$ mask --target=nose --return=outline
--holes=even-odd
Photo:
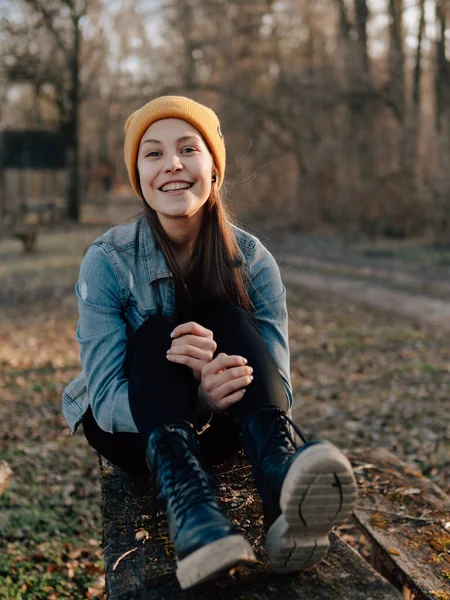
[[[165,157],[164,168],[165,172],[175,172],[183,169],[183,165],[179,156],[177,153],[166,153]]]

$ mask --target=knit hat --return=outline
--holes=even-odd
[[[191,99],[180,96],[161,96],[147,103],[128,117],[125,126],[124,156],[131,183],[138,196],[142,198],[137,167],[137,159],[140,142],[143,135],[150,125],[159,120],[169,118],[176,118],[184,120],[194,126],[201,134],[205,140],[213,156],[214,163],[217,170],[217,181],[218,189],[222,185],[226,163],[226,153],[223,135],[220,128],[220,123],[217,116],[213,110]]]

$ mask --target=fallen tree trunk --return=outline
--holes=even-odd
[[[164,514],[158,510],[158,534],[152,522],[152,493],[150,476],[132,477],[102,458],[100,458],[103,505],[105,575],[109,600],[212,600],[313,600],[328,600],[340,598],[347,600],[401,600],[401,594],[378,574],[350,547],[334,534],[330,536],[331,550],[321,563],[308,571],[280,576],[271,571],[264,547],[264,530],[261,516],[262,508],[251,478],[251,468],[243,459],[230,465],[223,465],[216,474],[218,498],[231,521],[235,522],[252,544],[259,562],[254,565],[232,569],[217,580],[186,590],[181,590],[175,578],[175,559],[172,545],[169,539]]]

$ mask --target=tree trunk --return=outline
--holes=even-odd
[[[80,49],[80,40],[79,17],[74,11],[72,16],[73,30],[73,49],[71,54],[69,63],[71,84],[68,95],[69,107],[69,117],[65,127],[68,157],[68,175],[67,198],[67,214],[69,219],[75,222],[79,222],[80,216],[80,196],[79,173],[79,119],[80,97],[79,87]]]
[[[403,36],[402,18],[403,8],[403,0],[389,0],[389,7],[390,23],[389,32],[390,36],[389,55],[390,84],[391,92],[391,96],[401,120],[403,120],[405,115],[404,65]]]
[[[272,573],[263,544],[265,536],[262,520],[258,516],[262,514],[261,503],[243,458],[242,463],[230,461],[215,469],[223,510],[231,520],[238,520],[238,525],[254,548],[259,560],[258,564],[232,569],[219,579],[182,591],[175,577],[176,562],[164,512],[157,510],[158,531],[148,515],[154,501],[150,476],[131,476],[100,456],[102,498],[103,540],[106,584],[109,600],[212,600],[328,600],[336,598],[351,600],[401,600],[401,594],[379,575],[352,549],[334,534],[330,534],[330,552],[320,564],[309,570],[280,576]],[[237,497],[241,505],[236,509],[228,499]],[[245,477],[236,475],[245,472]]]
[[[420,108],[420,94],[421,72],[422,46],[423,35],[425,23],[425,0],[420,0],[420,15],[418,32],[417,39],[417,44],[413,80],[413,93],[412,97],[414,106]]]
[[[193,15],[192,8],[188,0],[184,0],[181,13],[183,26],[182,28],[186,49],[185,60],[186,58],[184,79],[186,88],[195,84],[196,76],[196,65],[194,57],[194,52],[196,45],[192,37],[193,27]]]
[[[67,148],[68,170],[67,195],[67,215],[70,220],[77,223],[80,217],[79,184],[79,180],[78,159],[79,155],[78,148],[78,140],[71,136],[72,139],[68,140]]]
[[[445,106],[444,103],[444,91],[446,83],[446,68],[447,64],[446,57],[446,46],[445,37],[446,25],[445,4],[440,0],[436,0],[436,20],[438,28],[436,46],[436,67],[435,98],[435,122],[436,130],[439,134],[442,125],[441,120]]]
[[[367,25],[369,13],[366,0],[355,0],[356,29],[357,28],[360,50],[361,63],[362,71],[362,75],[366,74],[368,76],[370,72],[370,64],[368,50]]]
[[[418,149],[421,112],[420,92],[422,69],[422,43],[425,24],[425,0],[420,0],[419,8],[420,14],[417,36],[417,43],[412,86],[412,100],[406,112],[406,119],[404,120],[403,133],[400,144],[400,156],[402,169],[405,174],[406,180],[404,184],[406,191],[412,184],[413,188],[408,191],[412,195],[417,192],[418,179],[420,171],[419,148]]]

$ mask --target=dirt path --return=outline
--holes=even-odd
[[[361,268],[335,265],[324,261],[285,254],[278,257],[283,279],[288,284],[301,285],[311,290],[328,292],[371,307],[414,319],[420,322],[439,327],[441,330],[450,331],[450,282],[438,280],[422,279],[411,275],[395,274],[380,270],[365,267]],[[440,298],[433,297],[429,294],[438,294]],[[421,289],[428,293],[420,293]]]
[[[343,263],[339,261],[334,262],[318,258],[313,258],[299,254],[283,253],[278,253],[281,265],[292,266],[309,271],[343,276],[350,279],[369,280],[373,283],[378,283],[384,286],[427,296],[442,297],[450,300],[450,272],[446,277],[441,270],[439,276],[435,270],[423,268],[417,272],[411,272],[410,266],[403,264],[397,264],[388,268],[374,266],[369,263],[356,265]]]
[[[343,250],[337,240],[329,239],[326,245],[326,253],[323,247],[316,247],[307,236],[286,231],[281,234],[271,231],[265,233],[255,230],[255,234],[261,239],[276,256],[286,283],[303,286],[313,291],[327,292],[373,308],[411,318],[446,331],[450,331],[450,271],[448,267],[436,267],[427,254],[421,253],[417,261],[393,260],[377,261],[369,256],[357,253],[356,248]],[[110,222],[124,222],[140,210],[140,203],[134,198],[111,197],[102,204],[89,206],[91,218],[96,214],[102,220],[107,213]]]

